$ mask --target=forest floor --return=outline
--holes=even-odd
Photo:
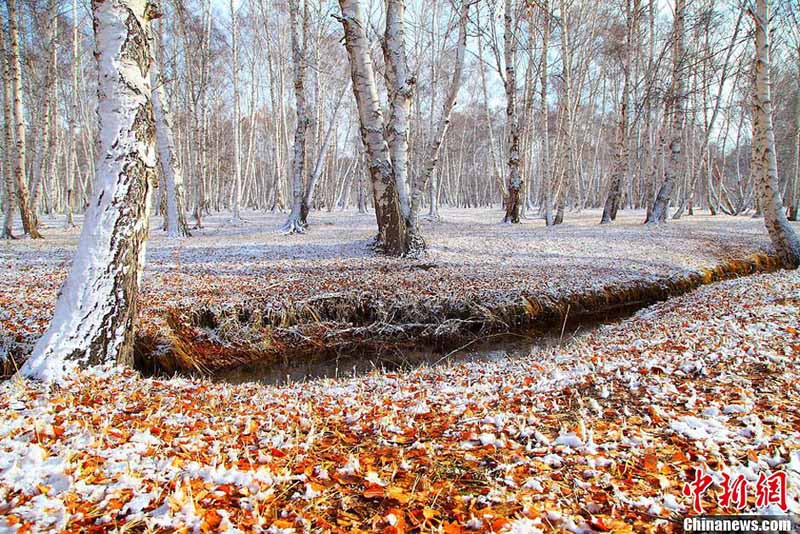
[[[224,215],[205,218],[206,227],[187,240],[169,240],[160,228],[160,219],[154,219],[140,299],[140,330],[145,350],[157,354],[159,344],[194,361],[167,362],[163,367],[205,370],[297,352],[384,346],[391,343],[439,342],[451,338],[456,342],[535,323],[559,322],[567,315],[595,312],[635,302],[646,304],[720,277],[709,270],[769,250],[762,220],[696,214],[654,229],[641,224],[644,213],[625,211],[614,225],[599,226],[599,211],[571,214],[564,225],[547,230],[540,219],[513,226],[499,224],[498,210],[443,210],[443,222],[424,226],[431,254],[419,262],[378,257],[368,247],[374,232],[374,215],[350,213],[313,213],[308,234],[287,236],[276,232],[286,215],[249,213],[244,226],[231,226]],[[6,358],[7,372],[23,361],[48,323],[59,288],[66,275],[77,242],[78,230],[63,231],[60,220],[47,220],[44,240],[3,242],[0,246],[0,359]],[[729,271],[727,276],[765,269],[763,258]]]
[[[642,310],[633,317],[578,338],[561,348],[535,349],[525,357],[310,382],[278,387],[253,384],[233,385],[186,379],[144,379],[130,371],[90,370],[58,388],[13,379],[0,384],[0,532],[266,532],[273,534],[309,532],[412,532],[537,534],[543,532],[676,532],[692,501],[682,490],[698,468],[714,478],[701,503],[707,512],[721,513],[721,474],[743,475],[751,487],[746,509],[754,510],[760,473],[784,473],[788,480],[787,509],[800,513],[800,283],[800,273],[783,271],[720,282]],[[748,224],[725,230],[724,224],[705,219],[657,231],[681,246],[671,252],[652,235],[630,224],[615,229],[623,236],[643,236],[630,247],[632,258],[660,249],[661,257],[631,261],[633,272],[692,266],[702,236],[726,231],[755,247],[761,242]],[[158,239],[147,291],[169,257],[169,248]],[[621,236],[601,252],[596,245],[583,249],[585,257],[622,255],[625,247]],[[558,231],[590,240],[599,233],[586,225]],[[309,258],[273,260],[302,273]],[[459,248],[460,238],[448,244],[432,239],[446,259],[445,247]],[[574,275],[580,279],[594,264],[587,260]],[[252,246],[258,266],[266,245]],[[542,237],[550,251],[562,239]],[[679,232],[696,237],[681,241],[669,236]],[[504,232],[531,233],[525,226]],[[565,258],[553,252],[554,267]]]

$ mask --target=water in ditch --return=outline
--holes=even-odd
[[[390,372],[408,370],[424,366],[440,366],[468,362],[496,361],[527,356],[534,348],[539,349],[553,348],[567,344],[579,337],[593,335],[600,326],[620,319],[616,313],[611,316],[595,317],[590,320],[574,320],[558,328],[527,332],[523,334],[502,334],[465,341],[459,345],[442,348],[424,347],[392,350],[380,353],[351,350],[344,354],[305,358],[300,361],[254,363],[217,371],[212,378],[216,381],[238,384],[252,382],[274,385],[294,383],[326,378],[342,378],[364,375],[377,370]]]

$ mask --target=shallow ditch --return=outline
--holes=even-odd
[[[532,343],[546,343],[548,338],[559,337],[563,327],[570,333],[577,324],[585,330],[615,318],[625,317],[645,307],[714,282],[779,269],[781,264],[775,256],[756,254],[743,259],[727,259],[714,267],[667,276],[633,280],[589,289],[575,294],[536,294],[466,295],[462,297],[413,299],[387,302],[364,294],[333,293],[298,302],[288,302],[275,307],[254,303],[245,307],[227,306],[223,303],[198,309],[174,309],[167,316],[168,329],[157,337],[140,337],[137,342],[137,367],[146,374],[172,375],[176,373],[221,377],[231,381],[255,380],[279,382],[287,376],[295,378],[333,376],[370,370],[376,367],[391,368],[435,363],[444,356],[450,354],[445,360],[495,357],[497,352],[513,352],[528,351]]]
[[[446,346],[424,346],[413,348],[393,348],[389,350],[368,350],[352,351],[336,354],[325,354],[280,362],[270,361],[254,362],[216,371],[212,376],[213,381],[237,384],[251,382],[275,385],[302,382],[316,379],[361,376],[377,370],[388,372],[409,370],[427,366],[441,366],[469,362],[486,362],[525,357],[535,348],[544,349],[564,346],[578,338],[594,334],[603,325],[611,324],[633,315],[643,307],[637,306],[621,307],[598,316],[569,319],[560,326],[546,330],[539,329],[517,334],[495,334],[484,337],[477,337],[456,347]]]

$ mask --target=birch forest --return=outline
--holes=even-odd
[[[800,0],[0,0],[2,95],[0,166],[0,533],[334,533],[541,534],[548,533],[797,532],[800,527],[800,92]]]
[[[602,222],[613,222],[619,209],[648,209],[648,220],[679,219],[701,209],[717,215],[760,216],[763,211],[751,162],[755,123],[752,96],[756,83],[752,21],[743,2],[623,0],[598,4],[579,0],[506,1],[352,2],[242,0],[235,3],[164,1],[161,16],[152,23],[153,100],[158,118],[159,186],[153,197],[154,213],[169,215],[164,223],[171,237],[185,237],[211,213],[228,212],[239,222],[243,210],[287,212],[286,231],[302,233],[318,211],[371,210],[382,192],[373,171],[382,159],[390,160],[401,213],[413,230],[419,217],[438,218],[440,206],[459,208],[503,206],[507,222],[540,219],[553,226],[588,208],[604,208]],[[92,199],[96,172],[97,98],[90,5],[85,2],[11,0],[3,13],[4,137],[2,149],[4,236],[14,236],[13,217],[21,218],[22,234],[41,238],[40,215],[59,215],[69,227]],[[789,219],[797,220],[800,194],[800,105],[799,101],[800,35],[797,4],[787,0],[773,6],[773,112],[779,192]],[[382,121],[386,139],[369,140],[362,128],[374,133]],[[388,154],[375,154],[374,143],[385,144]],[[384,118],[365,117],[378,107]],[[674,159],[669,147],[679,143]]]

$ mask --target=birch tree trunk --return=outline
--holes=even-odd
[[[286,234],[304,233],[306,225],[303,221],[303,203],[305,192],[306,158],[306,136],[310,122],[308,114],[305,89],[305,83],[306,61],[304,55],[304,48],[307,43],[308,29],[308,19],[307,0],[304,1],[302,45],[297,26],[297,14],[300,8],[297,0],[289,0],[290,26],[290,32],[292,55],[292,61],[294,69],[294,86],[296,106],[296,121],[292,170],[292,208],[287,221],[281,229]]]
[[[386,26],[383,45],[386,68],[385,73],[389,95],[390,110],[387,137],[400,208],[407,231],[406,255],[418,257],[423,254],[426,246],[418,222],[418,207],[412,215],[411,200],[409,192],[409,128],[412,100],[416,86],[416,80],[409,68],[405,40],[405,0],[387,0]],[[424,189],[415,192],[420,203]],[[419,188],[419,178],[413,187]]]
[[[38,214],[42,191],[44,181],[53,175],[49,171],[53,168],[50,162],[56,159],[55,149],[58,123],[57,118],[57,67],[58,12],[56,0],[49,0],[47,16],[50,23],[49,58],[45,79],[44,96],[44,111],[41,123],[41,143],[45,146],[39,152],[40,157],[34,171],[35,173],[31,187],[30,208],[34,226],[38,229],[39,225]]]
[[[409,218],[408,219],[410,237],[418,247],[426,248],[419,229],[419,214],[425,189],[436,169],[439,159],[442,145],[449,130],[452,112],[461,87],[466,53],[467,37],[467,25],[469,18],[469,10],[472,0],[462,0],[459,18],[459,31],[456,46],[456,54],[454,68],[443,106],[442,113],[431,143],[423,171],[416,174],[413,183]],[[432,196],[431,203],[435,202]]]
[[[343,87],[335,105],[331,119],[327,127],[311,174],[309,177],[301,208],[301,221],[305,228],[309,225],[307,219],[317,186],[325,168],[325,158],[333,139],[337,124],[338,113],[342,103],[345,93],[350,89],[349,84]],[[336,196],[329,205],[329,211],[332,210],[336,202]],[[349,137],[349,127],[347,134]]]
[[[359,0],[339,0],[341,12],[340,20],[344,28],[346,46],[350,60],[353,90],[358,109],[362,138],[370,176],[373,187],[373,194],[378,230],[376,246],[387,254],[397,256],[405,255],[408,250],[408,240],[406,224],[401,212],[395,177],[387,141],[384,135],[384,123],[370,50],[370,43],[367,37],[365,20]]]
[[[19,207],[24,234],[36,239],[43,237],[37,230],[30,208],[26,168],[26,131],[22,100],[23,96],[23,90],[19,43],[19,33],[17,19],[16,0],[6,0],[9,21],[8,25],[9,39],[9,54],[10,74],[13,85],[13,119],[16,131],[16,147],[14,171],[16,183],[17,203]]]
[[[410,73],[405,43],[405,0],[386,0],[386,24],[383,45],[386,83],[389,94],[389,115],[386,134],[401,212],[408,226],[410,221],[410,213],[408,139],[411,105],[417,79]],[[425,247],[418,235],[409,233],[410,237],[414,242],[411,247]]]
[[[184,186],[183,171],[176,152],[172,124],[172,117],[167,98],[161,71],[163,67],[154,62],[151,72],[152,96],[152,105],[156,131],[157,151],[164,180],[167,207],[165,215],[167,235],[171,238],[178,238],[190,236],[184,210]],[[161,40],[157,43],[163,46]],[[152,56],[155,57],[155,49]]]
[[[796,81],[797,85],[795,92],[794,123],[794,131],[793,164],[793,176],[790,193],[790,199],[789,220],[796,221],[800,218],[800,75]],[[796,68],[800,69],[800,43],[798,43],[796,54],[797,63]]]
[[[4,122],[3,126],[4,140],[4,154],[5,158],[3,167],[4,175],[4,219],[2,231],[0,238],[5,239],[15,239],[13,232],[14,212],[16,208],[15,204],[16,188],[14,181],[14,170],[10,162],[14,143],[13,118],[11,104],[13,98],[12,94],[9,62],[9,58],[6,52],[5,39],[5,33],[0,26],[0,60],[2,64],[3,92],[3,112]]]
[[[74,189],[79,180],[78,153],[78,126],[79,102],[78,69],[79,57],[78,52],[79,44],[78,21],[78,7],[77,0],[72,0],[72,61],[71,70],[72,96],[70,120],[70,138],[69,169],[65,181],[66,210],[65,228],[70,229],[75,227],[73,215],[74,195]]]
[[[627,180],[630,167],[629,160],[629,140],[630,130],[629,121],[631,62],[633,43],[633,32],[636,24],[635,19],[638,15],[639,9],[638,0],[633,0],[634,5],[632,6],[632,0],[625,0],[626,30],[625,42],[622,61],[623,77],[623,85],[620,110],[620,116],[615,163],[608,194],[604,208],[601,224],[608,224],[616,219],[619,206],[622,180]]]
[[[490,98],[488,88],[486,72],[486,63],[484,60],[482,32],[478,32],[477,40],[478,44],[478,55],[479,71],[483,100],[484,117],[487,127],[488,143],[488,147],[491,157],[493,180],[496,182],[498,189],[501,193],[502,198],[507,197],[508,193],[504,176],[502,171],[493,129],[492,116],[490,106]],[[476,24],[480,27],[480,9],[476,9]]]
[[[209,53],[212,17],[210,11],[210,0],[203,0],[203,29],[201,51],[201,69],[200,104],[202,108],[200,113],[197,137],[201,145],[199,159],[199,172],[195,177],[195,202],[194,213],[196,229],[202,229],[203,210],[206,209],[206,185],[208,178],[208,150],[210,141],[209,134],[209,115],[208,108],[209,104],[208,91],[210,54]]]
[[[514,21],[513,0],[505,0],[504,19],[504,48],[506,105],[508,165],[508,194],[506,198],[506,210],[504,222],[516,224],[520,222],[520,195],[523,185],[523,179],[520,168],[520,136],[517,112],[516,47],[516,25]]]
[[[238,224],[243,223],[240,212],[240,205],[242,198],[241,155],[241,141],[240,122],[241,118],[240,109],[238,51],[238,30],[237,15],[234,6],[234,0],[230,0],[230,9],[232,25],[232,59],[234,114],[233,123],[233,170],[234,178],[232,198],[232,224]]]
[[[769,0],[756,0],[756,7],[753,16],[755,24],[755,89],[753,114],[754,122],[753,171],[756,176],[765,223],[773,245],[786,268],[797,268],[800,264],[800,240],[788,221],[783,208],[779,186],[775,140],[772,117],[770,67]]]
[[[673,51],[671,108],[673,115],[671,138],[668,158],[665,165],[664,180],[657,194],[650,214],[647,219],[646,223],[657,224],[667,221],[668,209],[674,187],[679,174],[684,173],[684,156],[682,152],[683,130],[686,96],[686,87],[684,61],[685,49],[685,33],[684,28],[686,8],[685,0],[676,0],[673,39]]]
[[[543,16],[543,27],[541,67],[540,71],[542,118],[542,141],[541,164],[542,186],[544,190],[544,210],[546,226],[554,226],[553,203],[553,178],[550,171],[550,149],[549,116],[548,89],[549,80],[548,75],[548,60],[550,29],[550,11],[549,0],[543,0],[540,6]]]
[[[24,376],[49,381],[58,381],[77,367],[109,363],[129,366],[133,364],[134,323],[136,315],[139,284],[145,257],[145,245],[148,232],[151,194],[156,178],[155,130],[151,102],[150,67],[150,20],[161,16],[155,5],[139,0],[94,0],[92,4],[98,74],[99,121],[97,173],[93,199],[87,212],[76,254],[70,272],[57,301],[52,322],[21,371]]]

